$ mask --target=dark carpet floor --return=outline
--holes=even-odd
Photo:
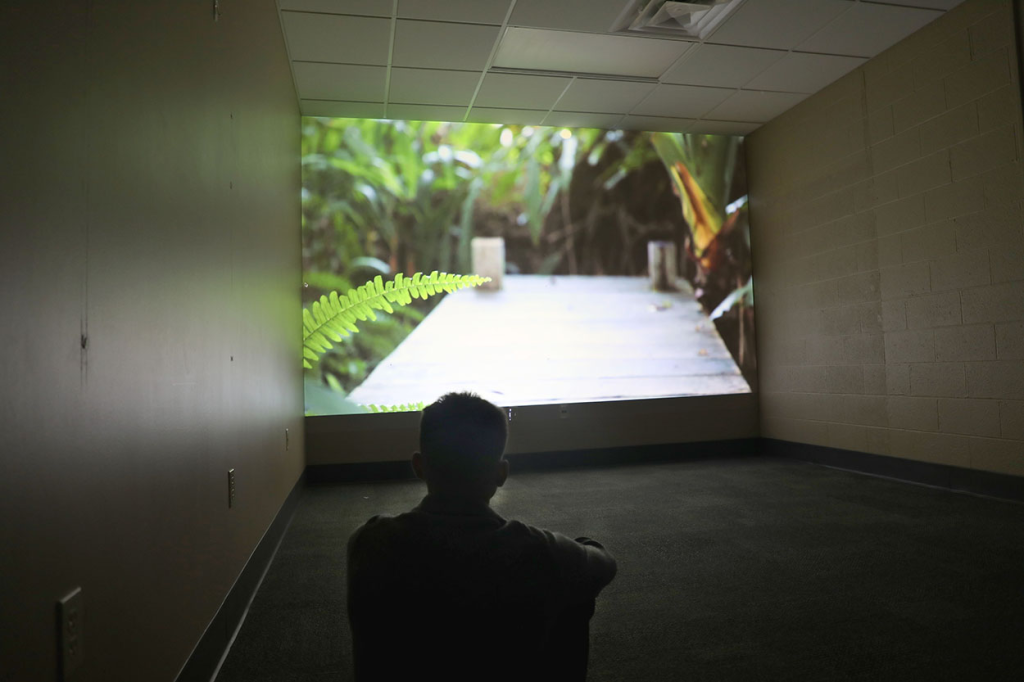
[[[955,493],[783,459],[747,458],[513,474],[492,504],[505,517],[602,542],[619,560],[618,578],[601,594],[591,628],[590,681],[723,680],[1024,680],[1024,505]],[[351,679],[345,596],[345,549],[350,532],[376,513],[399,513],[417,504],[426,490],[416,481],[312,487],[307,492],[218,677],[217,682],[347,681]]]

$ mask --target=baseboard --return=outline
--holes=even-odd
[[[747,457],[758,454],[758,438],[746,438],[715,441],[707,441],[568,451],[526,453],[507,456],[514,471],[537,471],[570,468],[619,466],[633,464],[678,461],[690,461],[736,457]]]
[[[272,522],[249,558],[246,564],[184,666],[176,678],[176,682],[211,682],[218,671],[240,627],[265,574],[271,563],[291,521],[306,483],[306,474],[302,473]]]
[[[909,482],[944,488],[959,492],[965,492],[1018,502],[1024,502],[1024,477],[1015,476],[960,467],[846,450],[823,446],[765,438],[761,438],[760,452],[765,455],[793,458],[851,471],[887,477]]]
[[[617,466],[631,464],[707,459],[711,458],[746,457],[758,454],[759,438],[747,438],[718,441],[710,441],[562,451],[511,454],[507,456],[513,473],[519,471],[533,471],[569,468]],[[306,473],[308,485],[328,485],[338,483],[412,479],[414,475],[409,460],[396,461],[340,464],[307,465]]]

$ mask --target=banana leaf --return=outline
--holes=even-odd
[[[735,167],[737,139],[716,136],[686,135],[675,133],[651,133],[651,142],[669,173],[675,194],[680,198],[683,216],[691,231],[694,255],[706,268],[713,268],[713,249],[715,240],[726,222],[725,209]]]

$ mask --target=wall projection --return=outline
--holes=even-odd
[[[743,138],[707,135],[466,123],[304,118],[302,139],[304,356],[306,409],[310,415],[355,414],[416,408],[451,390],[472,390],[501,406],[644,399],[750,392],[755,373],[753,301]]]

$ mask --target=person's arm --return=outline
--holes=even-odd
[[[586,537],[579,537],[574,540],[585,548],[585,574],[590,579],[589,585],[595,595],[611,582],[617,573],[617,563],[613,556],[598,542]]]
[[[599,543],[589,538],[583,537],[574,540],[562,534],[543,530],[543,534],[559,567],[564,586],[568,589],[572,599],[594,599],[602,589],[610,583],[617,571],[616,561],[608,551]]]

